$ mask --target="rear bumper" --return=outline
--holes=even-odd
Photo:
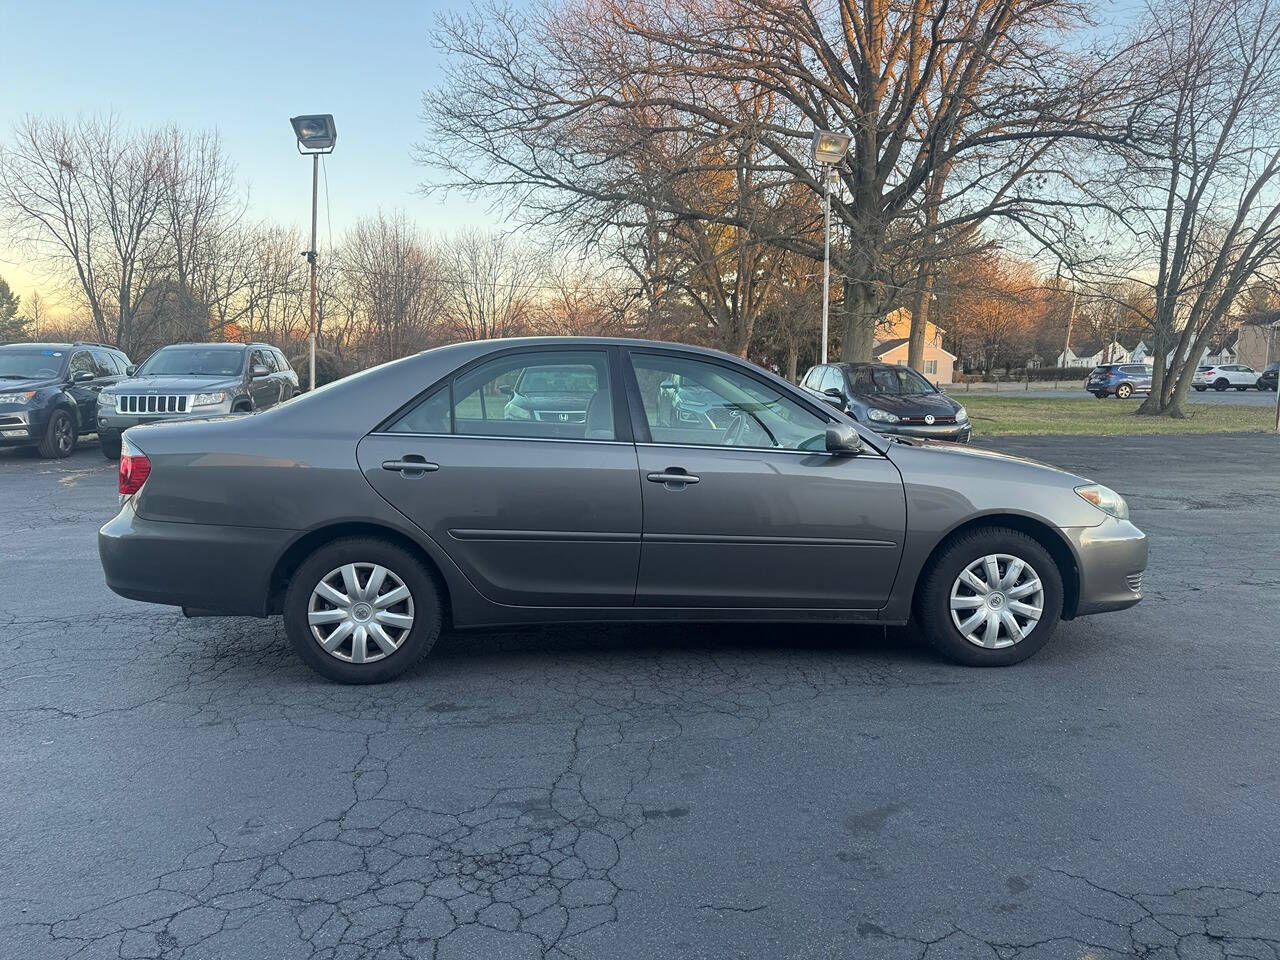
[[[1148,544],[1146,536],[1130,522],[1110,518],[1098,526],[1071,528],[1064,531],[1071,540],[1080,566],[1080,590],[1075,615],[1079,616],[1125,609],[1142,600],[1143,576],[1148,562]]]
[[[146,602],[203,609],[234,615],[266,616],[268,608],[271,575],[275,564],[297,531],[247,527],[218,526],[145,520],[137,515],[131,499],[124,504],[118,514],[98,531],[99,554],[108,587],[120,596]]]

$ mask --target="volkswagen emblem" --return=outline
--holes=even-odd
[[[923,418],[926,425],[931,425],[935,423],[935,417],[932,415],[927,415]]]

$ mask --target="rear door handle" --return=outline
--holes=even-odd
[[[646,479],[651,482],[667,484],[670,488],[678,488],[686,485],[700,483],[700,477],[686,473],[681,468],[669,468],[662,472],[648,473]]]
[[[387,460],[382,463],[382,469],[399,473],[406,478],[416,478],[422,476],[426,473],[433,472],[440,470],[439,464],[428,462],[423,458],[413,455],[409,455],[399,460]]]

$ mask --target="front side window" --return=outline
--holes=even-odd
[[[433,392],[387,428],[390,432],[439,433],[479,436],[583,440],[615,440],[614,418],[607,357],[604,351],[534,351],[503,356],[483,364],[455,378],[449,386]]]
[[[95,377],[99,376],[96,367],[90,354],[86,351],[80,351],[73,354],[70,362],[69,371],[70,376],[74,378],[84,373],[88,373]]]
[[[651,437],[656,444],[709,445],[824,451],[827,420],[769,386],[741,372],[716,363],[674,356],[633,353],[631,359]]]

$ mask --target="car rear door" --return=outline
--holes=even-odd
[[[449,554],[482,594],[497,603],[531,606],[630,606],[633,602],[640,549],[641,497],[636,455],[624,414],[625,405],[607,348],[527,348],[507,351],[463,370],[360,442],[358,460],[368,480],[381,495],[425,531]],[[510,400],[509,389],[525,371],[539,371],[551,377],[568,366],[580,383],[584,368],[594,372],[585,421],[538,419]]]
[[[803,403],[739,365],[704,356],[638,348],[628,351],[630,363],[626,369],[643,499],[643,534],[636,599],[637,606],[665,607],[806,608],[875,610],[886,603],[895,578],[905,533],[905,498],[901,477],[892,462],[874,451],[858,456],[837,456],[824,449],[828,413]],[[709,425],[664,418],[659,399],[660,385],[675,375],[719,397],[722,408],[710,411]]]

